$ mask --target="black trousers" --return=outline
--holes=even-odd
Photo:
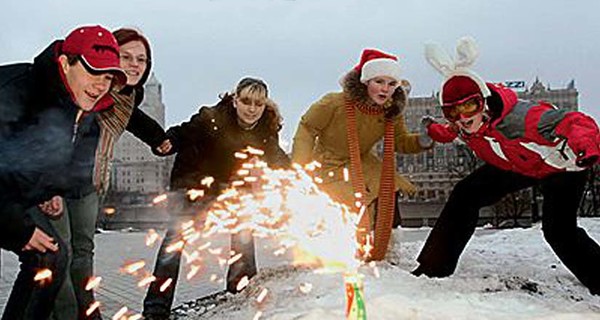
[[[557,173],[541,179],[536,179],[500,169],[486,164],[476,170],[458,183],[454,188],[435,225],[428,237],[422,250],[417,259],[420,264],[417,272],[433,277],[443,277],[451,275],[455,270],[460,256],[474,232],[481,208],[495,203],[511,192],[538,184],[544,198],[543,205],[542,227],[544,238],[564,265],[594,294],[600,294],[600,246],[581,228],[577,226],[577,210],[585,188],[588,171]]]
[[[57,243],[59,248],[57,252],[51,252],[41,253],[37,251],[24,251],[18,250],[12,251],[19,256],[20,263],[20,271],[14,283],[10,296],[6,305],[2,316],[2,320],[18,320],[22,319],[41,320],[48,319],[52,311],[57,294],[65,278],[68,260],[68,254],[67,247],[55,231],[47,217],[36,208],[32,208],[27,212],[31,217],[37,227],[53,238]],[[49,269],[52,273],[51,281],[47,282],[38,282],[34,281],[35,274],[43,269]]]
[[[174,299],[175,289],[179,274],[182,254],[180,250],[169,252],[165,251],[170,245],[182,240],[180,226],[182,221],[189,220],[195,217],[186,212],[208,209],[210,201],[206,201],[206,203],[190,208],[187,204],[185,199],[182,199],[173,212],[181,212],[184,213],[172,216],[170,225],[162,242],[157,256],[153,274],[157,278],[149,287],[143,303],[143,314],[145,317],[154,316],[169,317]],[[226,278],[226,290],[233,293],[237,292],[236,286],[245,275],[249,279],[257,274],[257,270],[255,258],[254,240],[250,231],[244,231],[237,234],[231,234],[231,250],[236,253],[242,253],[241,258],[229,266]],[[164,291],[160,292],[160,287],[167,279],[172,279],[172,284]]]

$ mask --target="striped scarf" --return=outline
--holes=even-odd
[[[374,232],[374,247],[367,260],[382,260],[385,256],[390,238],[391,234],[395,204],[394,197],[395,182],[394,179],[395,172],[394,129],[394,119],[385,118],[383,158],[379,192],[377,200],[377,209]],[[347,140],[349,149],[351,181],[355,193],[360,193],[363,199],[366,195],[366,188],[363,174],[356,115],[356,109],[358,109],[363,113],[370,115],[380,115],[384,113],[384,108],[376,108],[356,103],[346,96],[345,103],[347,126]],[[361,245],[366,245],[366,235],[370,233],[371,229],[369,214],[364,214],[359,222],[357,234],[357,239]]]
[[[104,112],[99,113],[97,117],[100,128],[100,137],[96,151],[93,181],[98,193],[105,193],[108,189],[110,181],[111,166],[113,157],[114,145],[125,130],[127,126],[133,111],[135,98],[135,92],[129,95],[121,94],[117,92],[111,91],[111,95],[115,102],[113,108]]]

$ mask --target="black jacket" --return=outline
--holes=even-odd
[[[188,121],[169,129],[166,134],[171,140],[177,153],[171,175],[171,189],[206,189],[200,183],[203,178],[209,176],[216,180],[212,185],[212,192],[218,193],[220,186],[228,183],[233,175],[241,166],[240,160],[234,157],[234,153],[242,150],[249,146],[263,150],[265,154],[263,159],[272,167],[284,167],[289,165],[289,158],[279,146],[278,129],[272,129],[272,115],[266,112],[255,127],[251,130],[244,130],[238,125],[232,97],[227,95],[214,107],[204,107]]]
[[[33,232],[34,226],[31,220],[24,214],[24,210],[46,200],[55,195],[62,195],[74,185],[77,174],[69,168],[76,150],[93,150],[98,139],[81,139],[82,134],[94,131],[94,117],[84,115],[78,124],[75,122],[79,109],[72,99],[61,78],[57,58],[62,42],[57,40],[35,58],[34,63],[25,63],[0,66],[0,247],[15,250],[19,250],[27,243]],[[80,159],[85,160],[84,152],[80,152]]]

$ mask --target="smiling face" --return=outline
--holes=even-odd
[[[370,79],[367,83],[367,91],[369,96],[373,102],[380,106],[382,106],[391,99],[393,94],[395,90],[398,85],[398,81],[393,78],[385,76],[380,76]]]
[[[243,90],[238,95],[236,93],[235,102],[236,113],[240,124],[244,127],[250,127],[257,123],[262,116],[265,110],[267,97],[264,91],[259,91]]]
[[[114,75],[108,72],[98,73],[91,73],[85,68],[80,60],[78,60],[73,64],[69,64],[68,57],[62,54],[59,58],[59,62],[66,79],[67,85],[71,91],[77,105],[85,111],[89,111],[93,109],[97,102],[108,92],[111,87]]]
[[[120,46],[120,63],[121,67],[125,72],[127,76],[127,85],[132,86],[137,85],[146,70],[148,62],[147,50],[143,43],[137,39],[126,43]]]

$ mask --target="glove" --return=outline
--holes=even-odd
[[[424,148],[430,148],[432,147],[434,142],[432,138],[430,136],[428,132],[428,128],[431,124],[436,123],[434,118],[428,115],[427,116],[423,116],[421,119],[418,141],[421,147]]]
[[[566,141],[576,154],[576,160],[575,164],[579,167],[584,168],[588,168],[594,166],[600,159],[600,150],[597,139],[583,138],[578,139],[571,139]]]

